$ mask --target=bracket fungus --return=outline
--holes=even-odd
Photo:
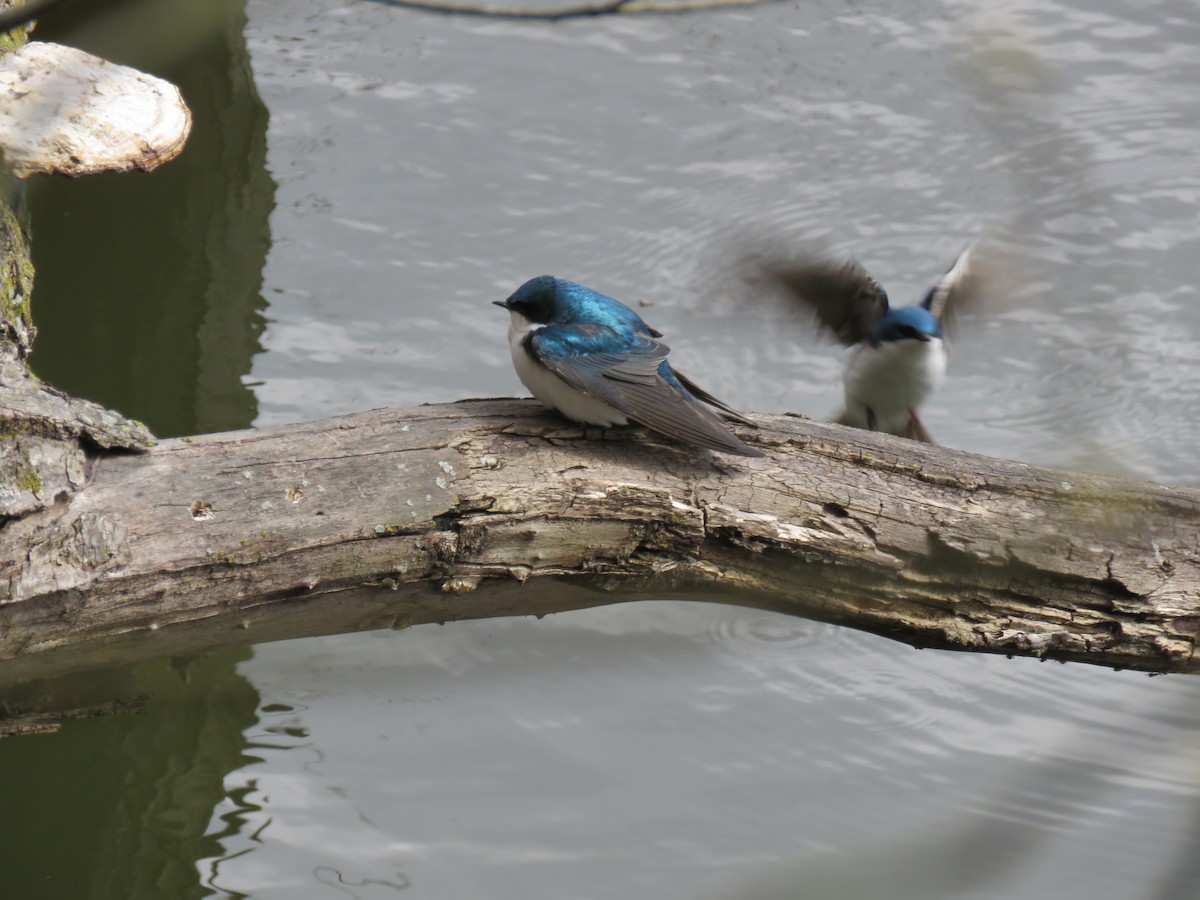
[[[76,49],[51,43],[32,42],[0,58],[0,143],[10,170],[20,178],[39,173],[76,176],[103,172],[150,171],[176,157],[182,150],[191,126],[191,115],[177,87],[161,79],[104,60]]]

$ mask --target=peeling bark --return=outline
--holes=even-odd
[[[313,424],[165,441],[145,454],[91,454],[84,487],[0,529],[0,683],[142,658],[200,652],[223,645],[477,617],[537,614],[635,599],[691,598],[771,609],[855,627],[919,646],[1033,656],[1160,672],[1195,671],[1194,640],[1200,624],[1200,492],[1087,474],[1058,472],[786,416],[757,416],[761,429],[745,436],[768,455],[760,461],[721,457],[670,444],[638,428],[585,433],[548,415],[535,402],[499,400],[377,411]]]

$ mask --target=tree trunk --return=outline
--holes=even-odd
[[[1087,474],[1058,472],[787,416],[758,416],[761,429],[744,436],[768,454],[761,461],[718,456],[667,443],[638,428],[583,433],[529,401],[497,400],[378,411],[318,423],[165,441],[145,454],[90,452],[79,489],[45,497],[46,507],[8,522],[0,532],[0,683],[147,657],[193,653],[231,644],[468,618],[536,614],[636,599],[689,598],[770,609],[855,627],[919,646],[1035,656],[1159,672],[1195,670],[1194,637],[1200,622],[1198,492]]]

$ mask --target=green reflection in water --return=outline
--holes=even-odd
[[[77,180],[37,178],[29,186],[36,277],[32,310],[39,332],[32,359],[35,372],[60,388],[100,402],[146,422],[159,437],[249,426],[256,414],[256,401],[242,379],[249,370],[262,328],[261,274],[269,243],[269,218],[276,188],[265,167],[267,113],[254,88],[244,37],[244,0],[91,0],[70,5],[38,26],[37,38],[67,43],[177,83],[193,113],[193,130],[182,156],[152,173],[95,176]]]
[[[144,420],[160,437],[249,426],[256,413],[255,397],[242,380],[258,350],[264,304],[260,294],[275,187],[265,167],[267,113],[255,90],[244,40],[244,0],[90,0],[70,5],[40,23],[36,37],[66,43],[163,77],[180,86],[194,116],[192,135],[182,156],[153,173],[35,180],[29,186],[36,279],[32,310],[39,333],[31,360],[37,373],[57,386]],[[0,739],[0,893],[21,898],[191,898],[214,893],[202,885],[204,860],[222,856],[221,835],[239,827],[238,821],[212,823],[213,810],[225,797],[224,777],[247,763],[244,731],[256,722],[257,693],[235,668],[251,651],[240,649],[210,655],[181,668],[162,660],[94,678],[96,694],[140,692],[150,697],[145,713],[67,722],[59,733]]]
[[[186,898],[210,895],[201,885],[198,861],[223,855],[218,838],[206,835],[214,807],[225,797],[224,776],[249,762],[243,732],[257,722],[258,692],[235,671],[237,662],[250,656],[248,647],[212,654],[179,667],[163,661],[142,664],[123,673],[98,676],[113,683],[129,677],[151,697],[145,713],[66,722],[59,733],[0,739],[0,795],[4,800],[0,824],[4,895],[16,898]]]

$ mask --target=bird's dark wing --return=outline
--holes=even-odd
[[[921,304],[946,325],[955,311],[964,307],[979,297],[982,278],[982,267],[976,242],[969,246],[960,254],[952,265],[928,291]]]
[[[574,388],[608,404],[639,423],[674,438],[721,452],[746,456],[762,456],[760,452],[747,446],[730,433],[718,416],[667,379],[675,377],[666,363],[669,347],[648,335],[634,335],[620,341],[611,329],[597,325],[549,325],[529,335],[526,345],[537,361]]]
[[[672,366],[672,372],[685,389],[697,399],[718,409],[722,417],[748,427],[757,429],[758,425],[727,404],[702,389],[677,369]]]
[[[818,258],[807,262],[784,264],[765,263],[761,274],[815,312],[819,323],[842,343],[848,346],[870,338],[875,322],[889,310],[887,294],[876,280],[855,259],[835,260]]]

